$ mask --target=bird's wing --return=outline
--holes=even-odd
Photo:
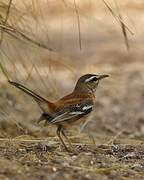
[[[78,104],[67,105],[62,108],[58,109],[55,113],[52,114],[52,118],[53,117],[50,122],[53,123],[57,123],[65,121],[72,120],[74,117],[74,119],[78,119],[91,112],[93,107],[93,103],[92,101],[88,99],[89,100],[83,100],[80,104],[76,103]]]

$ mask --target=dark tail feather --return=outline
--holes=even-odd
[[[16,82],[10,81],[11,80],[7,81],[12,85],[21,90],[27,94],[33,97],[34,99],[39,105],[43,112],[48,112],[48,107],[49,109],[48,105],[51,104],[53,103],[51,103],[44,98],[40,96],[31,90],[24,86]]]
[[[33,97],[34,98],[39,101],[43,101],[47,102],[47,100],[37,94],[31,90],[24,86],[16,82],[11,81],[9,80],[8,82],[21,90],[27,94]]]

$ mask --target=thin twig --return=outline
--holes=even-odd
[[[114,141],[121,135],[123,134],[124,130],[119,131],[114,137],[113,137],[105,144],[109,145],[111,144],[114,145]]]
[[[123,20],[122,16],[120,12],[120,10],[115,0],[114,0],[117,10],[120,21],[120,26],[121,24],[122,31],[124,38],[124,39],[126,46],[127,50],[129,50],[129,41],[128,40],[126,28],[122,22],[123,22]]]
[[[41,75],[38,69],[35,65],[34,63],[33,66],[41,81],[43,85],[46,89],[47,91],[48,87],[47,84],[46,84]]]
[[[6,78],[8,81],[9,79],[9,78],[8,74],[6,70],[0,61],[0,68],[2,72]]]
[[[55,62],[57,64],[61,65],[70,71],[73,75],[73,77],[77,78],[77,74],[72,67],[72,65],[67,64],[62,61],[54,60],[52,61]]]
[[[121,18],[120,20],[120,17],[114,13],[114,12],[108,3],[104,0],[102,0],[105,5],[113,16],[116,20],[118,22],[122,24],[123,24],[124,27],[128,30],[131,35],[135,35],[134,34],[122,20]]]
[[[74,0],[74,6],[77,18],[78,22],[77,26],[78,24],[78,31],[79,39],[79,43],[80,51],[82,49],[81,36],[81,30],[80,19],[78,9],[76,3],[76,1]]]
[[[6,25],[7,22],[9,17],[11,5],[12,4],[12,0],[9,0],[8,9],[7,10],[6,17],[3,23],[3,25]],[[4,31],[1,31],[1,32],[0,45],[2,43],[4,34]]]
[[[8,26],[6,26],[2,24],[0,24],[0,29],[4,30],[5,32],[14,37],[21,40],[25,39],[26,40],[42,48],[46,49],[50,51],[52,51],[54,50],[41,43],[36,41],[36,40],[33,39],[29,37],[22,32],[12,27],[7,25]],[[24,39],[19,38],[21,37]]]
[[[16,64],[13,62],[14,61],[10,59],[11,55],[10,58],[5,51],[5,49],[4,51],[1,47],[0,52],[3,56],[4,54],[4,57],[8,58],[7,59],[11,64],[13,68],[12,67],[12,71],[13,69],[16,75],[16,69],[18,71],[21,76],[22,76],[22,72],[18,69],[20,68],[17,68]],[[9,50],[8,48],[8,44],[6,41],[7,45],[7,49],[8,49],[10,54],[11,50],[10,52],[11,49],[9,47]],[[4,60],[5,62],[5,59]],[[1,62],[1,64],[2,64],[2,63]],[[5,69],[6,69],[6,68],[5,67]]]
[[[24,84],[28,81],[31,75],[34,68],[34,63],[33,63],[31,68],[30,71],[29,71],[27,76],[25,80],[24,79]]]

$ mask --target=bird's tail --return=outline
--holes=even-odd
[[[21,90],[27,94],[33,97],[34,99],[39,105],[43,112],[48,113],[49,109],[53,108],[54,106],[55,105],[51,102],[50,102],[41,96],[37,94],[28,88],[24,86],[23,85],[16,82],[10,81],[11,80],[7,81],[12,85]]]

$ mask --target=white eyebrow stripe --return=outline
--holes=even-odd
[[[94,106],[90,105],[89,106],[85,106],[81,109],[84,110],[82,111],[87,110],[93,107]]]
[[[88,82],[95,78],[97,76],[93,76],[85,80],[85,82]]]

